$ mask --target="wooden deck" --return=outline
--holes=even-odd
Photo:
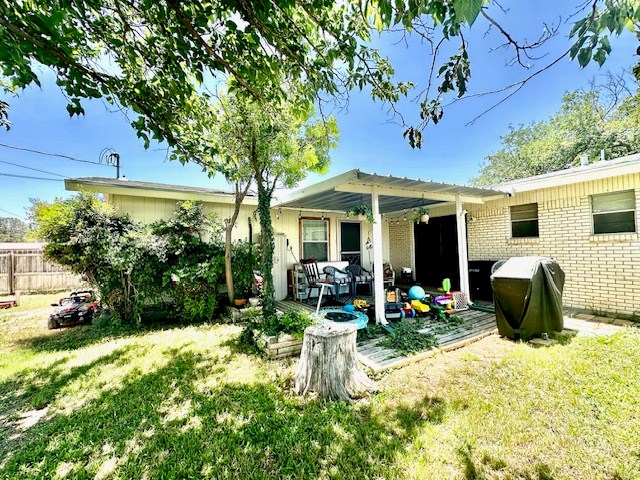
[[[473,310],[469,310],[455,314],[464,321],[451,331],[443,334],[434,334],[439,344],[429,350],[412,355],[406,356],[394,350],[377,346],[382,338],[360,342],[357,345],[360,360],[375,373],[405,365],[433,355],[439,352],[453,350],[478,340],[497,331],[495,314]],[[311,312],[315,312],[315,304],[311,304],[289,300],[276,302],[277,309],[284,312],[293,310]],[[430,325],[420,331],[428,334],[443,323],[435,321]]]
[[[288,299],[276,302],[276,309],[281,312],[294,311],[303,311],[311,313],[315,312],[316,304],[311,304],[309,303],[296,301]]]
[[[456,313],[464,321],[451,331],[443,334],[434,334],[439,344],[429,350],[406,356],[392,349],[384,348],[378,345],[381,339],[376,339],[358,343],[357,348],[361,361],[375,373],[394,368],[400,367],[427,357],[432,356],[440,352],[454,350],[476,341],[497,331],[495,315],[491,313],[472,310]],[[434,321],[420,332],[429,333],[443,323]]]

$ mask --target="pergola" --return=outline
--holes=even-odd
[[[373,259],[374,271],[378,272],[374,277],[375,310],[377,323],[386,323],[384,316],[384,290],[382,274],[378,273],[383,271],[382,232],[382,214],[388,214],[420,206],[432,206],[455,203],[456,211],[460,280],[460,289],[470,298],[467,249],[466,214],[462,207],[463,203],[472,204],[482,204],[489,200],[504,197],[505,193],[499,191],[423,180],[371,174],[355,169],[295,191],[281,201],[276,207],[283,208],[308,209],[330,212],[346,212],[359,203],[370,203],[374,219],[372,231],[374,255]]]

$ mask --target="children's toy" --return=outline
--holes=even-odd
[[[400,295],[398,289],[389,289],[386,293],[386,301],[384,306],[385,310],[385,318],[388,320],[401,320],[405,315],[403,308],[404,308],[404,304],[401,300]]]
[[[402,318],[412,318],[416,316],[416,312],[411,306],[409,303],[404,303],[403,301],[403,305],[402,310],[403,314]]]
[[[388,320],[400,320],[404,318],[405,314],[403,310],[403,304],[400,302],[386,302],[385,305],[385,318]]]
[[[466,295],[464,292],[457,291],[449,293],[453,301],[452,304],[452,308],[457,311],[463,310],[467,310],[469,307]]]
[[[79,290],[73,292],[67,297],[61,298],[58,303],[52,303],[51,305],[56,308],[49,318],[47,325],[49,329],[56,329],[65,326],[71,326],[91,322],[100,304],[98,298],[93,290]]]
[[[448,295],[445,295],[441,296],[435,297],[434,302],[436,305],[445,307],[447,309],[451,309],[453,304],[453,298]]]
[[[366,300],[362,299],[355,299],[353,302],[353,306],[358,309],[366,309],[370,307],[370,306]]]
[[[414,285],[409,289],[408,294],[409,298],[412,300],[423,300],[426,295],[425,291],[422,287],[418,285]]]
[[[359,311],[347,312],[342,309],[334,308],[330,308],[321,310],[319,316],[323,322],[346,323],[356,325],[358,330],[366,328],[369,319],[367,315]]]
[[[410,302],[411,307],[415,310],[416,314],[420,315],[423,314],[427,314],[429,313],[431,309],[428,303],[423,303],[423,301],[421,300],[411,300],[411,304]]]

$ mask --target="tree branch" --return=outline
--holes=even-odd
[[[200,35],[180,8],[175,0],[167,0],[168,4],[176,14],[179,19],[186,28],[190,34],[205,50],[217,62],[225,68],[254,98],[259,99],[260,95],[239,75],[237,71],[212,48]]]

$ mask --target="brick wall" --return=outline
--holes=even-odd
[[[640,312],[640,238],[637,233],[593,235],[590,195],[623,190],[636,189],[636,225],[640,225],[640,175],[636,174],[517,194],[507,199],[491,202],[484,206],[465,205],[468,210],[468,225],[469,260],[486,260],[505,259],[513,256],[538,255],[553,257],[559,262],[566,275],[563,299],[566,306],[624,313]],[[511,238],[509,206],[538,202],[539,238]]]
[[[464,204],[464,209],[468,210],[467,221],[469,260],[495,260],[518,256],[537,255],[553,257],[558,261],[566,275],[563,299],[565,306],[631,314],[640,312],[640,237],[638,233],[593,235],[590,201],[590,195],[625,190],[636,190],[636,231],[640,226],[640,173],[516,194],[514,196],[480,205]],[[390,259],[398,274],[402,266],[409,266],[413,257],[413,233],[411,221],[398,224],[389,223]],[[539,238],[511,238],[510,214],[509,206],[538,202],[539,220]],[[449,205],[430,208],[430,216],[435,217],[455,214],[455,206]]]
[[[413,268],[414,251],[413,222],[408,220],[406,221],[400,220],[400,223],[389,222],[389,239],[390,251],[389,260],[396,273],[396,278],[400,279],[402,268],[405,267]]]

